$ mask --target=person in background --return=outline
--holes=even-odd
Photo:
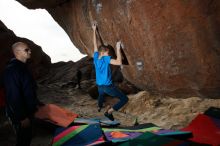
[[[77,75],[76,73],[77,77],[77,81],[78,89],[81,89],[81,84],[80,84],[82,76],[82,73],[78,67],[77,71]]]
[[[31,50],[26,43],[22,42],[17,42],[12,45],[12,51],[14,55],[15,58],[11,59],[11,60],[4,71],[3,80],[3,85],[5,90],[6,96],[6,113],[16,133],[16,146],[30,146],[32,137],[32,122],[34,115],[38,108],[41,104],[37,98],[36,91],[36,83],[33,78],[31,73],[29,71],[26,64],[27,60],[31,58]]]
[[[117,42],[116,47],[117,51],[116,56],[117,54],[117,58],[116,59],[112,59],[110,55],[109,57],[109,48],[106,47],[108,46],[101,45],[98,49],[97,47],[96,36],[97,26],[95,23],[92,25],[93,31],[93,36],[94,52],[94,56],[93,54],[95,68],[96,74],[96,83],[98,87],[99,96],[98,97],[98,111],[102,111],[101,110],[103,106],[104,96],[105,93],[111,96],[120,98],[119,99],[119,102],[117,103],[112,107],[107,108],[107,110],[104,114],[106,117],[113,121],[114,121],[114,118],[112,113],[115,111],[117,111],[125,105],[128,101],[128,97],[115,87],[112,81],[112,76],[111,71],[110,64],[115,65],[120,65],[122,64],[121,51],[121,42]]]

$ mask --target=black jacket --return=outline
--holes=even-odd
[[[39,104],[39,100],[37,99],[36,92],[36,83],[33,78],[26,65],[26,64],[16,59],[12,59],[8,65],[7,66],[4,73],[4,86],[6,93],[6,111],[9,117],[11,118],[12,122],[20,122],[20,121],[25,119],[26,118],[30,118],[33,116],[37,109],[37,105]]]

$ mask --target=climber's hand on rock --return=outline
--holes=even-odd
[[[116,48],[119,49],[121,48],[121,41],[118,41],[116,44]]]
[[[95,32],[97,28],[97,22],[94,21],[92,25],[92,28]]]

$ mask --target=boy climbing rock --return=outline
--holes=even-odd
[[[121,42],[117,42],[116,44],[117,54],[116,52],[117,58],[115,59],[111,59],[111,56],[109,56],[109,48],[108,48],[104,45],[99,46],[99,48],[97,48],[96,34],[97,29],[97,25],[95,23],[92,25],[93,33],[94,55],[93,55],[96,74],[96,83],[98,87],[99,96],[98,99],[98,103],[99,111],[101,111],[101,109],[103,106],[104,95],[105,93],[109,95],[114,97],[118,97],[119,99],[118,103],[117,103],[112,107],[108,108],[106,112],[103,114],[111,120],[114,121],[114,118],[112,113],[115,111],[117,111],[125,105],[128,101],[128,97],[115,87],[112,81],[112,76],[111,71],[110,64],[115,65],[120,65],[122,64],[121,53]]]

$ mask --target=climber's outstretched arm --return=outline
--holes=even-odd
[[[94,48],[94,52],[98,52],[97,43],[96,36],[97,24],[95,23],[92,24],[93,34],[93,40]]]

